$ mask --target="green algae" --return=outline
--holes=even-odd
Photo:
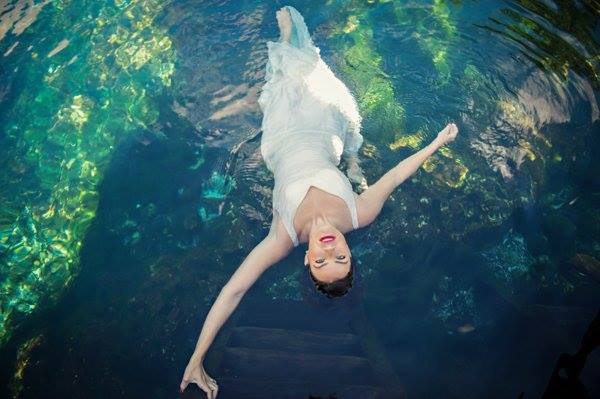
[[[10,383],[9,387],[12,392],[14,398],[20,397],[20,394],[23,389],[23,382],[25,375],[25,371],[32,361],[31,357],[33,352],[45,342],[45,337],[41,334],[40,334],[29,339],[20,345],[17,353],[17,357],[15,365],[15,370]]]
[[[457,38],[457,33],[456,22],[451,16],[450,8],[444,0],[433,0],[433,4],[413,5],[405,0],[393,0],[394,13],[398,24],[403,25],[409,25],[413,32],[413,36],[422,50],[429,55],[430,59],[438,74],[437,83],[438,88],[447,85],[450,81],[452,67],[448,56],[450,49]]]
[[[382,57],[377,51],[375,42],[373,38],[372,20],[369,11],[368,2],[355,1],[343,2],[330,1],[326,4],[330,7],[340,7],[339,13],[342,17],[338,25],[332,26],[330,39],[343,56],[343,63],[339,66],[345,78],[356,93],[356,97],[361,115],[369,132],[368,140],[389,141],[400,137],[404,132],[405,111],[403,106],[396,100],[393,83],[383,69]]]
[[[439,155],[435,154],[426,160],[423,165],[423,168],[426,172],[431,174],[435,180],[442,184],[444,184],[451,188],[460,188],[464,183],[469,169],[464,164],[447,146],[439,150]]]
[[[79,272],[79,252],[86,232],[95,216],[98,203],[98,186],[117,143],[138,128],[152,126],[158,118],[158,107],[152,97],[171,84],[175,57],[169,37],[153,21],[164,5],[158,0],[139,0],[115,5],[64,1],[52,3],[54,9],[46,8],[48,22],[42,26],[32,25],[32,38],[43,33],[51,37],[68,37],[72,42],[66,46],[64,41],[49,45],[49,57],[38,56],[44,49],[42,45],[31,53],[27,71],[23,72],[28,87],[38,88],[21,93],[5,114],[9,145],[3,150],[8,168],[2,168],[4,186],[0,192],[3,203],[0,231],[0,244],[3,254],[0,270],[0,286],[2,302],[0,320],[0,344],[5,343],[19,324],[39,308],[55,303]],[[73,8],[83,15],[81,23],[74,25],[68,17]],[[91,42],[83,41],[77,36],[86,34]],[[10,56],[16,58],[20,55],[16,51]],[[90,14],[82,12],[85,7]]]
[[[422,146],[424,139],[424,134],[420,131],[414,134],[410,135],[405,135],[400,137],[393,142],[389,144],[389,148],[394,151],[395,150],[406,147],[416,150]]]

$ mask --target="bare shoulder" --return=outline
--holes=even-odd
[[[276,251],[284,256],[293,250],[294,246],[292,241],[283,223],[275,211],[274,213],[269,233],[266,239],[273,250]]]

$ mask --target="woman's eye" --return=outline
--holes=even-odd
[[[321,259],[314,260],[316,261],[314,262],[319,264],[324,262],[326,260],[322,259]]]
[[[344,255],[339,255],[338,254],[337,259],[342,260],[343,260],[347,257]]]

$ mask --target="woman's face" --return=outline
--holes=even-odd
[[[351,257],[350,250],[342,233],[331,225],[325,225],[312,230],[309,237],[308,248],[305,255],[305,265],[309,267],[314,277],[321,281],[329,283],[344,277],[349,272],[351,263]]]

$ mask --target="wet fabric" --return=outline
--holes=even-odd
[[[302,16],[295,8],[287,6],[292,18],[292,31],[289,43],[282,41],[268,41],[268,59],[264,84],[258,101],[263,113],[262,128],[261,152],[267,166],[274,174],[273,207],[274,216],[280,217],[295,247],[299,244],[293,221],[297,209],[311,185],[341,198],[347,203],[354,229],[358,228],[355,195],[349,180],[338,168],[342,156],[356,154],[363,141],[361,133],[361,119],[355,99],[345,85],[334,74],[320,56],[320,49],[313,44]]]

